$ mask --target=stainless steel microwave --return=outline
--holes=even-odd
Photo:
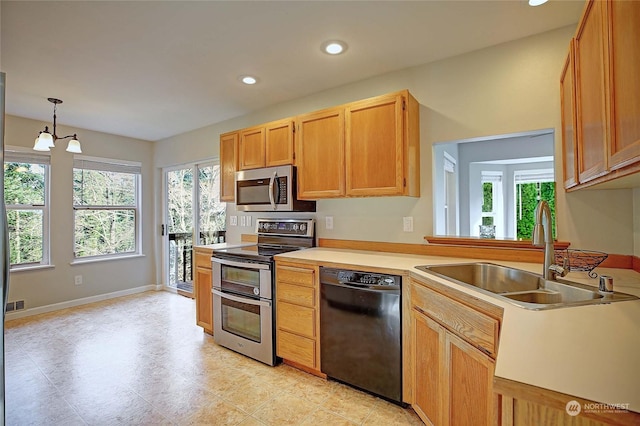
[[[296,167],[289,165],[283,166],[246,170],[236,172],[236,189],[235,193],[237,210],[243,211],[276,212],[316,212],[316,201],[297,200],[297,190]]]

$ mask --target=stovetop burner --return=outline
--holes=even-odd
[[[215,257],[231,259],[235,258],[252,260],[262,262],[272,262],[275,255],[287,252],[298,250],[315,246],[315,232],[313,219],[256,219],[256,231],[258,235],[258,241],[256,245],[229,249],[215,250],[213,256]]]

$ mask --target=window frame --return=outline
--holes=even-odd
[[[481,184],[484,189],[484,183],[490,183],[492,190],[492,200],[491,211],[484,212],[481,208],[485,205],[483,203],[481,206],[480,222],[482,225],[484,217],[493,219],[493,226],[495,226],[497,232],[499,225],[500,227],[504,223],[503,210],[504,203],[503,196],[503,185],[504,175],[502,171],[491,171],[483,170],[481,173]]]
[[[35,204],[5,204],[6,211],[8,216],[9,211],[42,211],[42,259],[38,262],[33,262],[14,264],[10,264],[10,271],[19,271],[53,266],[51,262],[50,249],[51,240],[50,225],[51,159],[49,153],[34,152],[25,148],[6,145],[3,160],[3,168],[5,163],[18,163],[39,164],[44,166],[44,190],[43,205]],[[3,189],[3,203],[4,201],[4,187]]]
[[[122,160],[99,157],[93,157],[81,155],[74,155],[72,174],[77,170],[88,170],[114,172],[134,174],[134,193],[135,199],[133,205],[77,205],[75,202],[73,183],[72,178],[72,199],[73,221],[72,254],[73,258],[71,264],[83,263],[142,256],[142,225],[141,221],[142,213],[142,163],[133,161]],[[77,256],[76,251],[76,211],[133,211],[134,219],[134,249],[130,251],[118,253],[108,253],[96,255],[81,256]]]

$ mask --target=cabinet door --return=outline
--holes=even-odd
[[[443,425],[443,413],[447,393],[444,385],[444,381],[446,364],[444,363],[445,329],[437,323],[416,310],[412,310],[413,326],[412,346],[414,351],[414,363],[413,392],[414,398],[413,407],[418,414],[426,424]]]
[[[345,168],[344,145],[344,108],[334,108],[300,116],[296,119],[298,134],[296,140],[296,149],[298,172],[298,197],[302,199],[312,199],[337,197],[345,195]]]
[[[640,39],[640,2],[634,1],[609,1],[608,5],[609,19],[609,58],[612,88],[611,92],[612,124],[611,128],[610,161],[610,169],[616,169],[640,161],[640,79],[637,74],[640,69],[640,51],[637,44]]]
[[[247,129],[240,131],[239,140],[239,166],[241,170],[251,169],[265,167],[265,134],[264,127],[257,127],[255,128]]]
[[[563,157],[564,187],[568,189],[578,184],[576,143],[575,120],[575,82],[574,73],[575,69],[574,62],[574,41],[572,40],[570,44],[569,53],[565,62],[561,77],[561,91],[562,135]]]
[[[293,164],[293,151],[294,147],[293,140],[293,122],[289,119],[270,123],[265,126],[266,162],[266,167]]]
[[[607,37],[605,25],[606,2],[602,1],[596,1],[590,0],[586,7],[575,41],[576,87],[578,161],[579,182],[583,183],[607,173],[607,157],[608,135],[605,88],[607,81],[607,73],[605,65],[605,53]]]
[[[404,186],[403,125],[403,97],[398,94],[382,96],[361,102],[356,102],[349,105],[346,111],[346,195],[363,196],[402,195]]]
[[[211,334],[213,330],[212,293],[211,294],[212,276],[212,269],[200,266],[196,266],[195,271],[194,283],[196,296],[196,319],[197,325],[203,327],[205,331]]]
[[[493,389],[494,361],[486,355],[468,343],[447,331],[446,336],[446,359],[448,374],[448,407],[443,424],[474,426],[480,424],[494,424],[494,400]]]
[[[221,173],[220,180],[221,184],[220,195],[220,200],[231,202],[235,201],[235,174],[237,170],[238,148],[238,133],[236,132],[220,135],[220,157]]]

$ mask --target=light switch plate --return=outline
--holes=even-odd
[[[252,216],[246,216],[246,226],[251,227],[252,225]]]
[[[333,217],[331,216],[326,216],[325,219],[325,227],[328,231],[329,230],[333,229]]]
[[[240,216],[240,226],[245,227],[246,225],[246,216]]]
[[[237,216],[230,216],[229,218],[229,222],[230,226],[237,226],[238,222],[237,220]]]
[[[413,217],[403,217],[403,231],[406,232],[413,232]]]

